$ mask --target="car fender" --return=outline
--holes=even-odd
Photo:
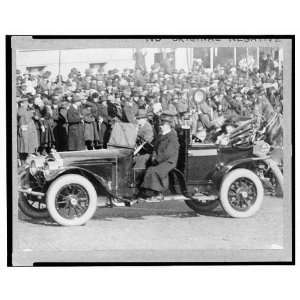
[[[224,176],[230,172],[232,170],[240,166],[243,166],[255,163],[259,161],[263,161],[269,165],[269,163],[271,159],[268,155],[263,157],[249,157],[236,160],[228,162],[227,164],[220,163],[216,166],[216,170],[214,172],[212,176],[212,180],[218,185],[216,186],[220,186]]]
[[[59,177],[66,174],[73,174],[71,173],[78,174],[84,176],[92,182],[96,189],[97,193],[102,193],[108,197],[112,197],[113,195],[110,184],[102,177],[87,170],[79,167],[67,167],[60,169],[50,173],[49,175],[45,176],[46,179],[48,183],[48,186],[55,180]]]
[[[282,171],[281,170],[277,162],[274,160],[270,158],[269,158],[265,160],[265,161],[269,167],[271,169],[279,184],[282,192],[284,192],[283,177]]]

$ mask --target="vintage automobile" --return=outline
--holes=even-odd
[[[97,207],[114,206],[115,203],[127,205],[134,205],[132,200],[137,193],[140,181],[146,169],[135,168],[135,159],[141,152],[147,148],[145,142],[136,148],[110,144],[110,149],[62,152],[53,152],[47,156],[37,157],[32,160],[29,167],[20,175],[19,198],[19,207],[24,214],[33,218],[46,218],[50,215],[53,220],[62,225],[69,226],[85,224],[94,214]],[[200,214],[214,209],[220,204],[229,216],[237,218],[244,218],[253,216],[260,208],[264,198],[264,190],[263,186],[264,174],[271,172],[282,187],[282,174],[278,166],[268,155],[271,147],[262,140],[244,145],[241,141],[224,146],[209,144],[192,143],[190,137],[190,130],[181,128],[178,132],[180,146],[180,150],[177,168],[169,173],[169,189],[166,193],[163,201],[174,200],[185,201],[188,207]],[[233,139],[244,134],[250,127],[246,124],[239,127],[232,136]],[[253,139],[257,132],[252,133],[247,137]]]

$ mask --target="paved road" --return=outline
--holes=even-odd
[[[14,248],[18,254],[26,255],[34,253],[60,251],[67,251],[71,252],[82,251],[119,250],[125,249],[130,250],[180,250],[223,249],[282,249],[283,241],[283,199],[266,196],[262,208],[256,216],[246,219],[235,219],[227,217],[221,209],[206,215],[197,215],[182,202],[174,201],[163,203],[148,203],[140,204],[133,208],[98,208],[95,217],[84,226],[76,227],[62,227],[50,221],[36,221],[19,214],[15,227],[15,235]]]

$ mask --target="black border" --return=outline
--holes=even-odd
[[[12,113],[12,57],[11,40],[11,36],[6,36],[6,166],[7,188],[7,265],[12,267],[12,258],[13,244],[12,239],[13,213],[13,209],[12,200],[13,202],[12,193],[12,123],[11,119]]]
[[[292,116],[291,120],[292,138],[292,156],[291,160],[292,166],[292,221],[292,261],[269,261],[247,262],[243,261],[239,262],[38,262],[33,264],[33,266],[45,267],[62,266],[68,267],[81,266],[168,266],[197,265],[201,266],[230,265],[295,265],[295,187],[295,159],[295,35],[99,35],[101,36],[93,35],[13,35],[16,36],[32,36],[33,39],[153,39],[157,38],[164,39],[171,39],[175,38],[182,39],[269,39],[290,39],[292,42],[292,69],[291,67],[292,89]],[[12,152],[12,124],[11,120],[12,112],[12,54],[11,41],[12,35],[6,35],[6,156],[7,160],[6,164],[7,186],[7,266],[12,267],[12,256],[13,246],[12,231],[13,227],[12,208]]]

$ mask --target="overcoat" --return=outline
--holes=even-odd
[[[58,112],[58,120],[56,128],[57,132],[57,150],[60,151],[67,151],[68,149],[68,126],[67,113],[67,109],[64,107],[59,107]]]
[[[146,171],[143,182],[141,186],[142,188],[151,190],[159,192],[163,192],[168,189],[169,181],[168,175],[170,171],[176,167],[178,158],[179,146],[177,134],[173,129],[170,132],[164,135],[159,135],[157,140],[154,146],[154,152],[153,154],[157,165],[149,167]]]
[[[85,149],[84,130],[84,125],[82,121],[82,118],[81,113],[79,108],[75,108],[72,104],[68,110],[67,115],[67,117],[69,126],[68,131],[68,150],[73,151],[83,150]]]
[[[84,121],[84,135],[85,141],[97,141],[99,140],[99,136],[97,126],[94,115],[96,113],[91,109],[94,108],[95,108],[92,103],[86,103],[88,104],[84,104],[82,108],[82,113]]]
[[[98,124],[99,134],[99,143],[104,147],[105,147],[109,139],[111,127],[109,123],[110,123],[110,118],[108,114],[108,108],[102,103],[97,103],[98,116],[102,118],[102,122]]]
[[[29,110],[23,107],[22,107],[18,109],[17,117],[18,119],[18,142],[17,144],[19,153],[28,153],[30,154],[35,153],[39,145],[38,144],[38,134],[33,119],[34,111],[30,109]]]
[[[55,145],[55,139],[53,131],[53,129],[52,110],[47,106],[42,107],[44,108],[39,108],[36,112],[36,113],[38,117],[40,129],[40,146],[47,148],[49,148]]]
[[[57,149],[59,145],[58,127],[59,113],[59,108],[57,107],[52,107],[52,124],[53,132],[55,140],[55,148]]]

